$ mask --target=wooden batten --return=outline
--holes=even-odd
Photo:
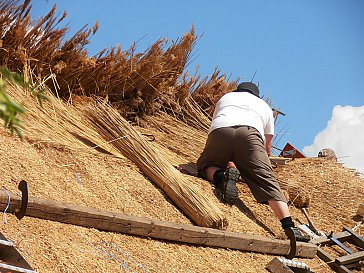
[[[103,230],[172,241],[188,243],[206,246],[218,247],[270,254],[281,255],[286,255],[289,251],[290,246],[288,241],[258,236],[250,235],[184,224],[179,224],[163,221],[111,212],[107,211],[45,199],[34,197],[30,197],[26,214],[28,216],[81,226]],[[314,258],[318,247],[309,243],[298,243],[297,248],[297,257]],[[20,207],[21,201],[20,197],[10,193],[11,201],[8,208],[8,212],[13,213]],[[4,211],[8,203],[8,198],[7,194],[4,190],[0,190],[0,210]]]

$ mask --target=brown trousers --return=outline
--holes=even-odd
[[[205,148],[197,162],[197,167],[200,175],[204,177],[203,170],[207,167],[215,166],[225,170],[229,161],[235,162],[234,163],[241,174],[242,179],[247,183],[253,195],[259,203],[266,203],[270,200],[282,201],[287,202],[287,201],[277,182],[260,133],[255,128],[248,126],[236,126],[230,127],[220,128],[212,131],[209,135],[206,143]]]

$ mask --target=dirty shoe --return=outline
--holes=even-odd
[[[240,175],[239,171],[235,168],[229,168],[225,171],[222,183],[222,187],[221,192],[222,190],[222,201],[230,205],[234,205],[238,196],[238,191],[236,185],[236,183]]]

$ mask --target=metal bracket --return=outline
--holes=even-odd
[[[28,189],[27,182],[24,180],[23,180],[19,183],[18,188],[22,193],[22,200],[20,209],[16,210],[15,214],[16,216],[19,220],[23,218],[25,216],[28,204]]]

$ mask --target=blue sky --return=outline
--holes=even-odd
[[[201,36],[196,45],[189,69],[192,73],[199,64],[199,73],[204,76],[212,73],[216,67],[233,79],[250,80],[257,69],[254,82],[260,84],[261,93],[266,97],[272,97],[275,107],[285,113],[286,117],[280,117],[280,125],[289,129],[278,144],[281,149],[288,141],[301,150],[310,150],[311,156],[323,147],[316,146],[315,150],[304,148],[313,144],[316,136],[326,129],[332,119],[334,107],[338,105],[364,108],[364,2],[360,0],[310,0],[300,1],[290,0],[264,1],[260,0],[208,1],[115,1],[32,0],[32,16],[45,15],[56,3],[58,12],[68,11],[66,21],[71,29],[70,35],[87,23],[91,26],[98,20],[100,30],[92,37],[89,49],[90,55],[107,48],[121,44],[124,50],[137,40],[137,51],[141,52],[160,38],[175,40],[195,26],[196,33]],[[358,137],[360,147],[364,147],[364,131],[362,137]],[[350,153],[351,146],[340,153]],[[354,111],[356,116],[362,111]],[[356,130],[353,134],[361,133]]]

